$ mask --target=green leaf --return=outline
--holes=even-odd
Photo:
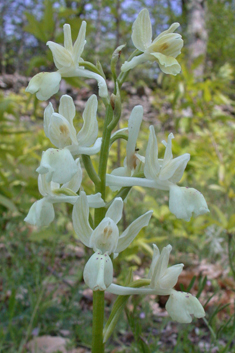
[[[128,295],[126,296],[119,296],[116,300],[113,306],[111,313],[107,322],[104,328],[103,333],[103,341],[104,343],[107,342],[113,331],[116,326],[117,323],[122,312],[125,307],[129,297],[131,297]]]
[[[52,37],[55,28],[55,24],[53,14],[53,2],[50,0],[45,0],[44,4],[45,8],[45,9],[42,22],[43,30],[44,30],[48,37]]]
[[[222,224],[223,228],[227,228],[227,226],[228,222],[226,217],[222,211],[215,205],[212,205],[212,207],[215,211],[219,219]]]
[[[130,295],[126,295],[122,296],[118,296],[114,304],[111,312],[103,331],[103,338],[104,336],[103,343],[107,342],[113,331],[116,326],[117,323],[122,312],[125,307],[127,302]],[[130,287],[137,288],[148,285],[149,281],[142,280],[138,280],[129,284]]]
[[[31,71],[41,66],[48,66],[48,60],[44,57],[46,56],[36,56],[32,58],[29,63],[27,71],[27,75],[30,75]]]
[[[8,209],[13,212],[18,212],[18,210],[14,203],[9,199],[2,195],[0,195],[0,204],[7,208]]]
[[[29,24],[24,27],[24,30],[29,33],[33,34],[36,38],[43,42],[45,42],[47,41],[47,37],[43,29],[43,26],[41,22],[37,21],[37,20],[34,15],[31,14],[27,12],[25,12],[25,15],[29,23]]]

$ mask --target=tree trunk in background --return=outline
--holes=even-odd
[[[188,62],[190,67],[195,60],[200,57],[202,59],[199,65],[194,69],[194,73],[197,78],[203,76],[205,66],[205,62],[207,46],[207,40],[208,36],[206,26],[206,0],[182,0],[182,8],[186,18],[187,28],[187,39],[186,43],[188,55]]]
[[[95,24],[96,29],[95,46],[96,60],[99,60],[99,54],[101,42],[101,24],[102,6],[102,0],[98,0],[97,3],[97,9],[96,26]]]

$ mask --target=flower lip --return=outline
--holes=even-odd
[[[166,304],[166,309],[173,320],[174,320],[181,323],[188,323],[192,322],[192,315],[193,315],[197,318],[201,318],[205,316],[205,312],[204,309],[196,297],[193,296],[189,293],[181,292],[173,290],[171,294],[169,299]]]

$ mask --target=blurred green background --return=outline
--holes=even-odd
[[[203,305],[218,292],[215,302],[208,309],[207,321],[199,324],[197,333],[194,325],[178,329],[175,343],[167,343],[160,335],[159,326],[167,332],[169,318],[153,319],[152,308],[147,301],[141,304],[137,299],[130,309],[135,320],[128,319],[133,335],[126,339],[129,327],[125,318],[120,323],[107,351],[114,352],[210,352],[217,346],[219,352],[233,352],[235,321],[233,308],[235,268],[235,209],[234,205],[235,195],[235,104],[235,1],[213,0],[164,1],[160,0],[138,1],[122,0],[72,1],[13,0],[0,3],[0,89],[0,218],[1,240],[0,306],[2,311],[0,327],[0,352],[24,352],[28,349],[27,342],[34,337],[45,335],[62,336],[70,339],[70,348],[83,347],[79,352],[89,351],[91,314],[91,297],[86,292],[82,277],[84,264],[91,253],[77,241],[71,224],[71,205],[56,205],[56,221],[47,229],[38,229],[26,225],[23,221],[32,203],[40,197],[37,186],[37,168],[43,151],[52,146],[43,131],[43,111],[47,104],[24,92],[30,78],[38,72],[55,70],[51,54],[46,45],[48,39],[63,44],[63,23],[70,23],[74,41],[83,19],[87,21],[87,41],[82,58],[95,64],[100,60],[111,90],[113,85],[110,70],[111,54],[118,45],[127,44],[121,55],[119,67],[134,49],[131,40],[131,25],[142,7],[148,7],[153,27],[153,39],[173,22],[181,23],[179,30],[185,42],[185,46],[179,60],[183,72],[176,77],[163,75],[155,64],[147,64],[137,67],[131,72],[122,92],[123,112],[120,127],[127,127],[127,120],[134,105],[144,104],[144,119],[137,145],[144,156],[148,139],[150,123],[155,126],[159,142],[173,132],[173,155],[177,156],[187,152],[192,156],[179,185],[193,187],[202,192],[206,199],[211,213],[187,222],[178,219],[168,211],[168,192],[135,188],[131,192],[125,205],[122,227],[126,227],[133,219],[150,209],[154,211],[150,225],[144,229],[127,250],[115,260],[115,274],[120,284],[124,281],[130,267],[142,276],[148,267],[152,253],[152,242],[161,247],[169,243],[173,246],[172,263],[184,262],[190,276],[183,286],[188,286],[195,275],[197,279],[193,287],[198,294],[204,287]],[[97,93],[96,82],[70,79],[61,83],[61,91],[51,100],[56,109],[61,94],[69,94],[74,98],[77,109],[75,127],[81,124],[81,115],[86,101],[92,93]],[[110,152],[109,171],[123,163],[126,141],[114,144]],[[204,271],[192,269],[202,263],[219,266],[221,273],[218,277],[212,275],[205,279]],[[93,193],[95,189],[84,172],[83,187],[87,193]],[[98,115],[101,136],[103,123],[104,107],[100,101]],[[202,346],[195,347],[195,335],[202,341]],[[159,156],[163,156],[164,146],[160,145]],[[99,159],[93,157],[96,168]],[[140,313],[145,311],[144,318],[140,319]],[[109,189],[110,199],[114,196]],[[229,296],[222,299],[225,292]]]

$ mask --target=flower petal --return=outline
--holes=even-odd
[[[110,255],[116,248],[119,236],[119,232],[118,228],[116,224],[111,218],[105,217],[99,224],[92,233],[91,235],[90,242],[90,247],[92,247],[94,251],[100,250],[104,253],[106,252]]]
[[[160,68],[164,73],[169,74],[176,75],[181,72],[181,67],[177,60],[174,58],[173,57],[164,55],[160,53],[151,53],[152,57],[153,55],[157,60]]]
[[[60,185],[59,183],[51,182],[47,182],[45,174],[39,174],[38,177],[38,186],[39,192],[40,192],[42,196],[46,196],[51,195],[53,190],[58,189],[59,189]]]
[[[174,185],[170,186],[169,208],[172,213],[178,218],[183,219],[189,222],[192,215],[198,216],[209,212],[204,196],[197,190],[193,188],[189,188],[181,187]]]
[[[136,162],[134,157],[135,155],[136,143],[138,136],[140,128],[141,123],[143,118],[143,107],[140,105],[134,107],[131,113],[128,124],[128,128],[129,134],[126,149],[127,162],[126,160],[127,166],[130,170],[135,169],[135,164]]]
[[[154,268],[155,268],[160,257],[160,253],[159,249],[156,244],[153,244],[153,255],[151,264],[150,269],[148,274],[148,278],[151,278],[153,276]]]
[[[192,322],[192,318],[191,314],[198,318],[201,318],[205,316],[205,312],[202,306],[198,300],[197,298],[193,297],[190,293],[180,292],[173,290],[171,294],[169,299],[166,304],[166,309],[173,320],[174,320],[181,323],[188,323]]]
[[[139,14],[136,20],[134,21],[132,29],[132,40],[135,47],[141,51],[145,51],[151,43],[152,37],[152,27],[150,18],[149,13],[147,9],[143,9]]]
[[[72,64],[72,59],[71,55],[68,50],[63,47],[62,45],[55,43],[51,41],[49,41],[46,43],[52,52],[54,62],[57,69],[60,69],[64,67],[70,67]]]
[[[176,58],[181,52],[181,50],[183,46],[183,41],[180,34],[174,33],[172,34],[168,34],[163,36],[159,39],[154,41],[149,47],[146,52],[151,53],[160,53],[164,55]]]
[[[86,22],[84,21],[83,20],[76,40],[74,44],[73,53],[73,60],[76,66],[82,53],[84,49],[84,47],[86,43],[85,37],[86,33]]]
[[[167,269],[168,266],[170,253],[172,249],[172,247],[173,246],[169,245],[165,247],[164,247],[157,262],[156,261],[155,267],[153,270],[152,276],[151,278],[151,282],[150,286],[153,288],[155,288],[159,287],[160,282]]]
[[[55,214],[53,205],[44,198],[43,199],[36,201],[31,207],[25,219],[24,219],[27,223],[38,226],[38,227],[47,226],[54,220]]]
[[[81,191],[80,195],[73,208],[72,216],[73,224],[74,229],[78,237],[78,238],[85,246],[90,247],[90,238],[93,231],[89,223],[89,210],[88,201],[85,192]]]
[[[166,30],[161,33],[153,42],[154,42],[159,39],[163,36],[170,33],[173,33],[180,25],[180,24],[176,22],[174,23]]]
[[[176,284],[178,280],[178,278],[182,271],[184,266],[183,264],[177,264],[166,269],[164,276],[160,279],[159,284],[161,289],[172,289]]]
[[[104,201],[101,197],[101,193],[97,193],[93,195],[88,195],[87,198],[88,203],[89,207],[98,208],[103,207],[105,206],[105,202]]]
[[[76,112],[74,103],[72,97],[71,97],[68,95],[64,95],[60,98],[59,113],[59,114],[66,118],[70,124],[71,125],[73,125],[73,120],[75,116]]]
[[[148,211],[143,215],[139,217],[129,225],[119,238],[117,247],[115,251],[115,253],[119,253],[127,248],[134,239],[138,234],[142,228],[148,225],[153,211]]]
[[[49,126],[52,114],[54,113],[54,110],[51,102],[49,102],[49,103],[45,110],[44,111],[44,128],[45,134],[49,139]]]
[[[149,179],[156,180],[160,171],[160,165],[158,159],[158,145],[157,140],[154,129],[154,126],[150,126],[149,129],[150,129],[150,133],[147,147],[145,160],[144,173],[145,177]]]
[[[71,32],[71,26],[68,24],[64,24],[63,28],[64,34],[64,46],[67,51],[69,51],[72,55],[73,46]]]
[[[53,72],[51,73],[43,72],[36,75],[30,80],[29,84],[26,89],[26,92],[28,92],[32,94],[36,93],[36,97],[40,100],[46,100],[50,98],[53,94],[57,93],[59,89],[59,85],[61,80],[61,76],[59,72]]]
[[[81,129],[77,135],[77,139],[80,146],[87,147],[93,144],[95,141],[97,137],[98,133],[98,124],[96,116],[97,112],[98,103],[96,95],[93,94],[88,100],[86,104],[85,109],[83,113],[83,121],[84,121],[83,125]]]
[[[120,220],[122,217],[123,205],[123,201],[120,197],[116,197],[108,209],[106,213],[105,217],[109,217],[110,218],[117,224]]]
[[[57,113],[53,113],[51,117],[49,127],[48,125],[49,138],[52,143],[58,148],[63,148],[72,144],[72,142],[77,142],[76,137],[76,132],[73,126],[70,125],[66,118],[65,118],[61,115]]]
[[[102,291],[106,290],[107,286],[108,288],[112,282],[113,276],[113,265],[111,260],[107,253],[106,254],[102,254],[98,251],[92,255],[88,261],[85,266],[83,275],[85,283],[94,291],[98,291],[96,290]]]
[[[159,175],[159,179],[162,180],[168,180],[174,183],[176,183],[181,180],[182,177],[187,164],[190,159],[190,154],[186,153],[174,159],[173,159],[167,164],[163,167],[163,165]],[[163,164],[164,166],[164,162],[163,160]]]
[[[164,156],[162,167],[163,169],[165,165],[166,165],[171,161],[173,157],[172,152],[172,139],[174,139],[174,137],[173,133],[171,133],[168,135],[168,139],[167,143],[164,141],[161,142],[166,146],[166,147],[165,151]]]
[[[64,149],[60,150],[51,148],[44,152],[43,151],[41,162],[39,166],[36,171],[40,174],[46,174],[46,181],[48,182],[53,181],[60,184],[63,184],[67,182],[77,173],[78,169],[77,165],[68,149]]]
[[[76,173],[71,179],[70,181],[62,185],[61,189],[66,188],[67,188],[75,192],[76,193],[80,188],[82,180],[82,169],[80,164],[80,160],[78,157],[75,161],[78,169]]]

